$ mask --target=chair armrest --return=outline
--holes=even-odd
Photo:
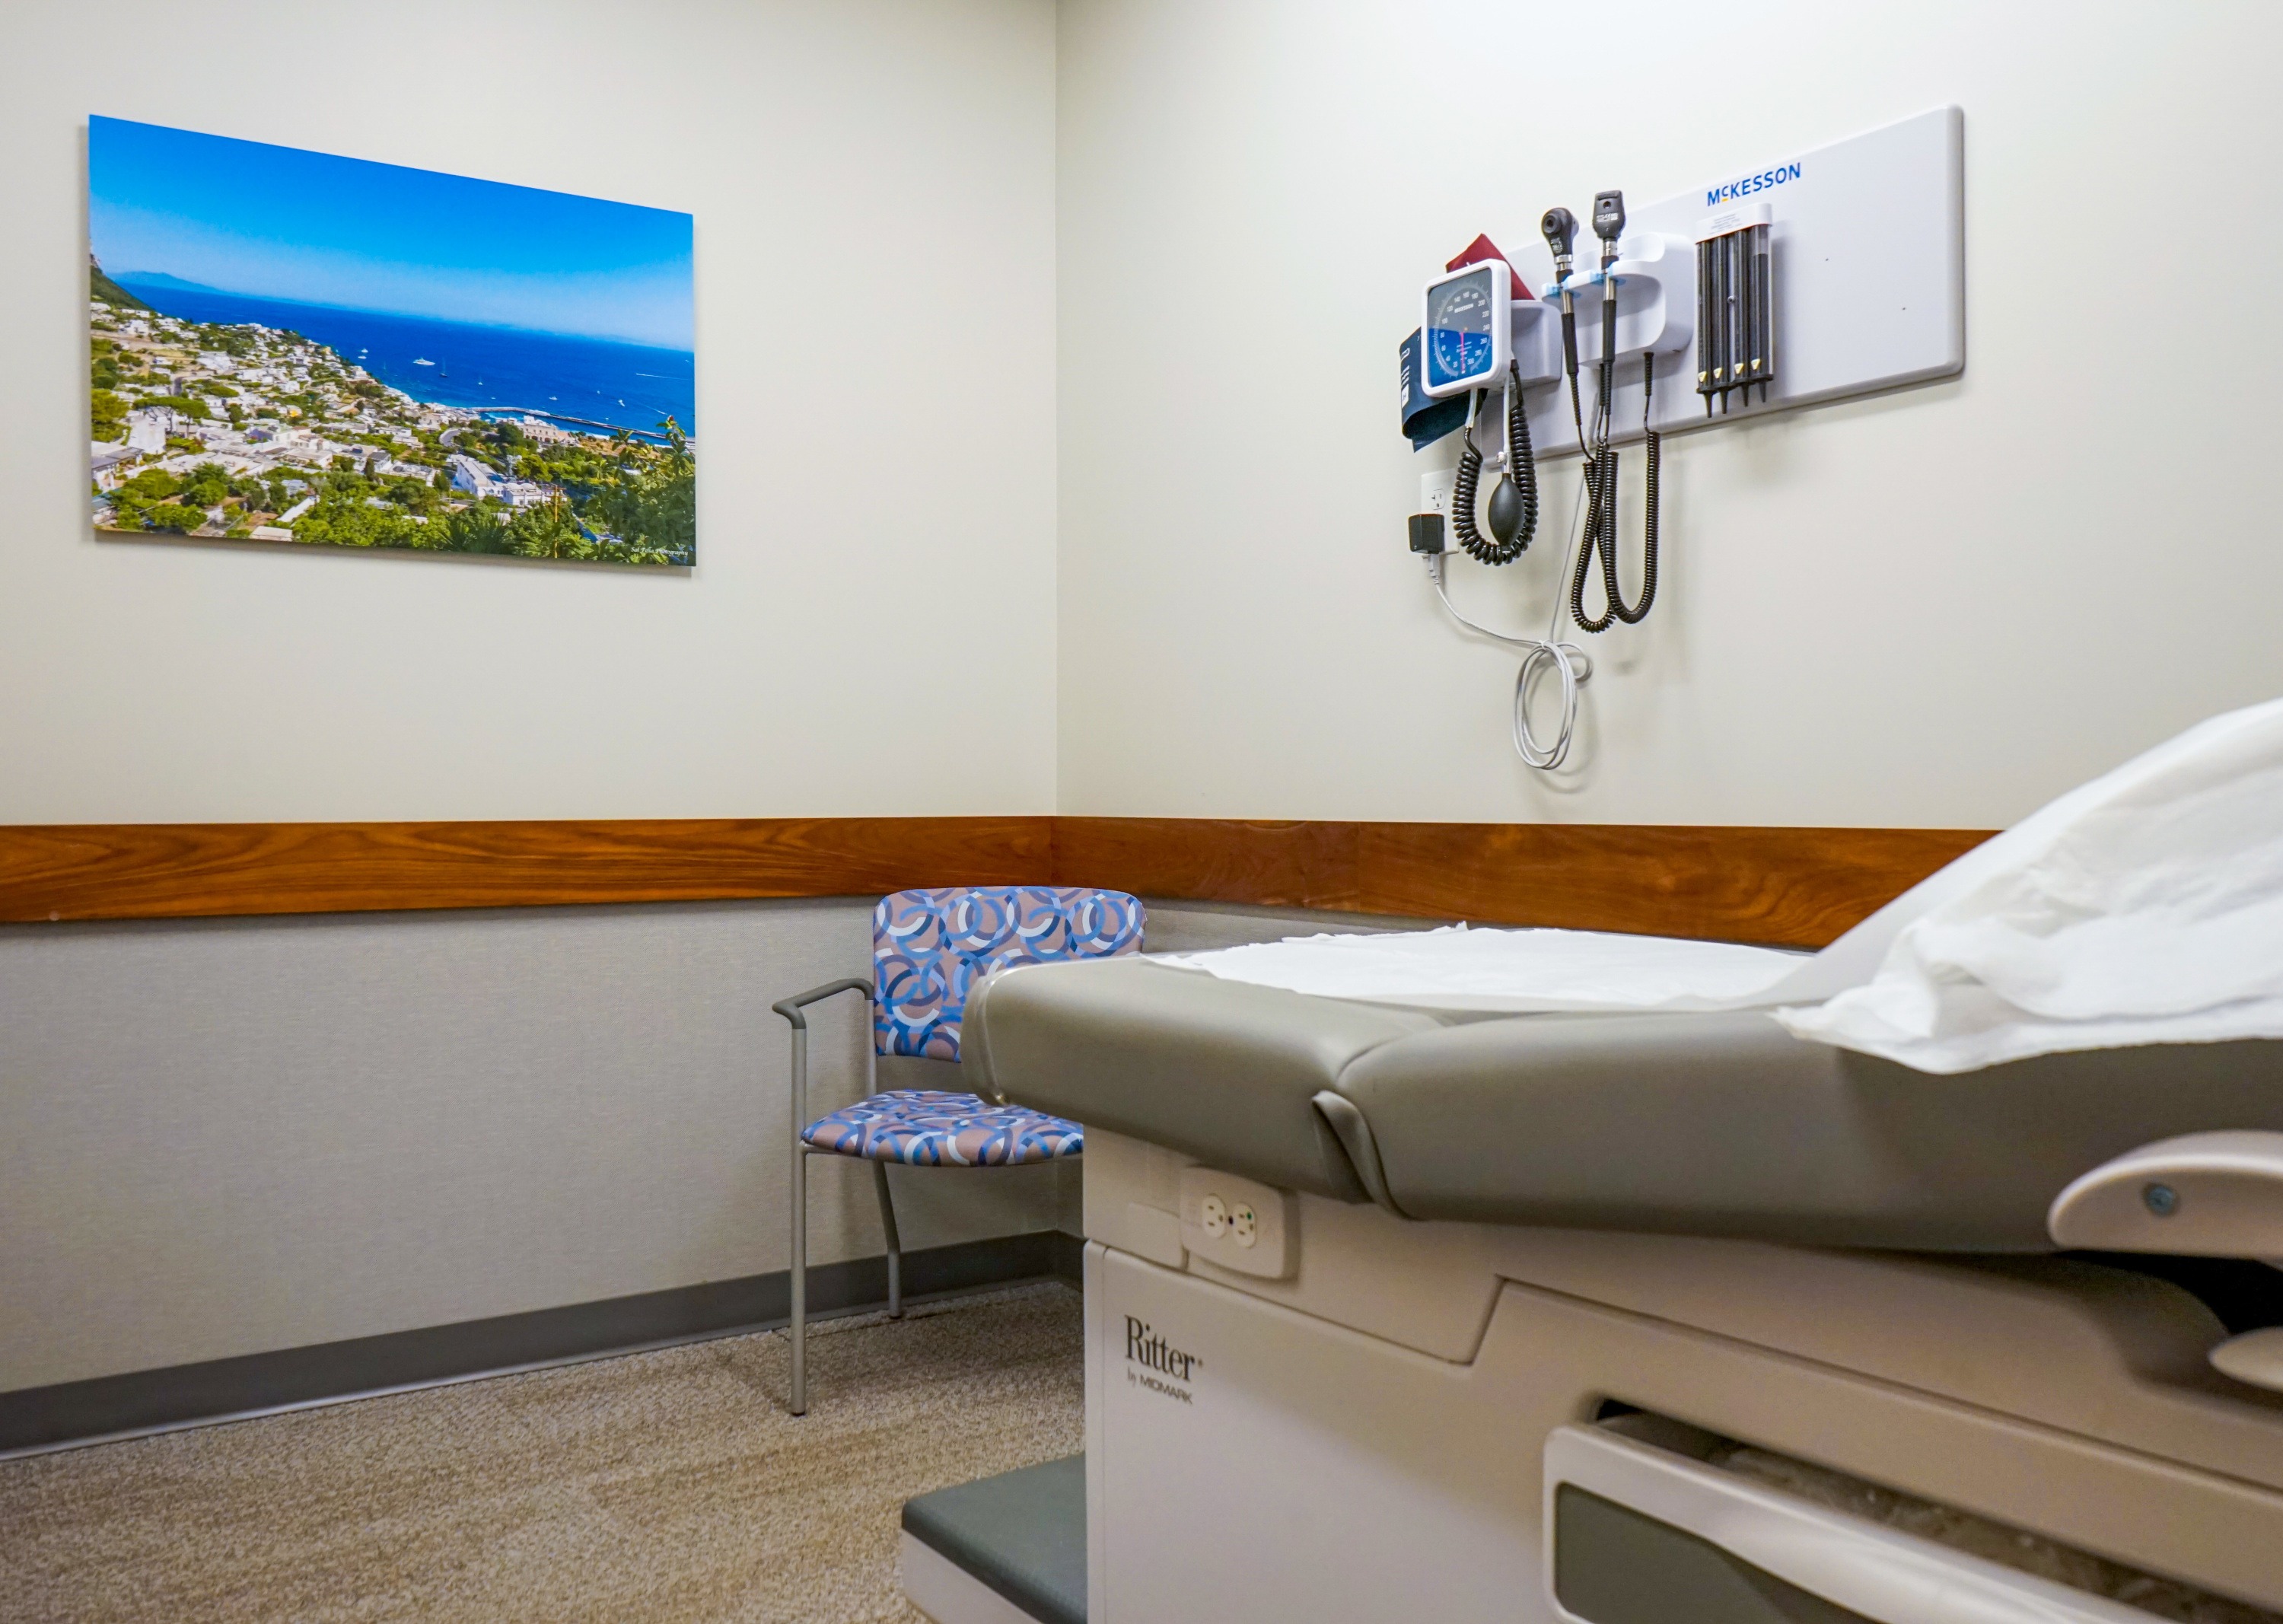
[[[874,986],[869,979],[858,977],[843,979],[817,987],[773,1004],[772,1009],[789,1022],[795,1030],[806,1031],[805,1006],[847,991],[861,991],[869,1003],[875,997]]]

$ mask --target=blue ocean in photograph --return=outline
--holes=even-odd
[[[696,438],[694,355],[687,351],[646,347],[605,340],[263,299],[143,278],[129,271],[114,279],[156,310],[192,323],[251,324],[300,333],[365,369],[380,381],[425,402],[479,410],[513,409],[579,426],[588,424],[652,433],[669,415],[686,433]]]
[[[674,567],[696,563],[693,219],[685,213],[93,115],[88,125],[90,504],[97,532]]]

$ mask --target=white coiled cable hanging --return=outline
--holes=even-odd
[[[1557,589],[1547,635],[1540,638],[1500,633],[1469,620],[1453,605],[1445,587],[1445,553],[1438,553],[1428,558],[1429,575],[1442,606],[1455,622],[1467,630],[1502,644],[1525,651],[1516,678],[1512,722],[1513,742],[1522,760],[1531,768],[1549,771],[1558,769],[1565,761],[1573,739],[1578,715],[1579,687],[1592,675],[1592,659],[1581,646],[1560,638],[1564,601]],[[1540,746],[1531,728],[1526,699],[1534,676],[1549,666],[1562,686],[1559,725],[1551,744]],[[1581,496],[1572,522],[1581,527],[1588,504]]]

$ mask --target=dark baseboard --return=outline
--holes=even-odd
[[[456,1323],[0,1393],[0,1456],[135,1434],[782,1325],[790,1316],[790,1273],[780,1272]],[[904,1287],[911,1298],[939,1296],[1049,1277],[1077,1282],[1083,1242],[1061,1231],[1040,1231],[910,1252],[904,1258]],[[809,1312],[822,1317],[885,1306],[886,1259],[878,1256],[811,1267],[808,1272]]]

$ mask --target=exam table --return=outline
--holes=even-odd
[[[978,1087],[1086,1126],[1086,1619],[1094,1624],[1231,1619],[1516,1620],[1529,1624],[2283,1624],[2283,699],[2216,717],[2065,794],[1911,889],[1811,957],[1742,946],[1586,933],[1468,930],[1320,935],[1157,959],[1017,967],[970,993],[965,1063]]]
[[[1021,968],[990,979],[968,1004],[967,1066],[979,1087],[1087,1125],[1087,1617],[1095,1624],[1208,1617],[1780,1623],[2272,1624],[2283,1618],[2283,1393],[2228,1373],[2218,1351],[2246,1342],[2272,1368],[2283,1305],[2261,1263],[2203,1258],[2228,1289],[2188,1291],[2157,1252],[2243,1193],[2205,1141],[2283,1147],[2283,1042],[2182,1043],[2052,1054],[1947,1076],[1792,1036],[1764,1011],[1506,1014],[1314,996],[1146,959]],[[2168,1178],[2186,1193],[2165,1214],[2144,1192]]]
[[[2048,1055],[1957,1075],[1930,1075],[1878,1058],[1795,1039],[1762,1012],[1488,1016],[1313,997],[1139,958],[1098,964],[1035,967],[993,978],[969,1006],[969,1065],[986,1089],[1281,1187],[1344,1201],[1371,1199],[1408,1219],[1742,1237],[1819,1245],[1995,1252],[2051,1251],[2047,1209],[2067,1184],[2107,1160],[2149,1143],[2219,1128],[2283,1131],[2283,1041],[2184,1044]]]

